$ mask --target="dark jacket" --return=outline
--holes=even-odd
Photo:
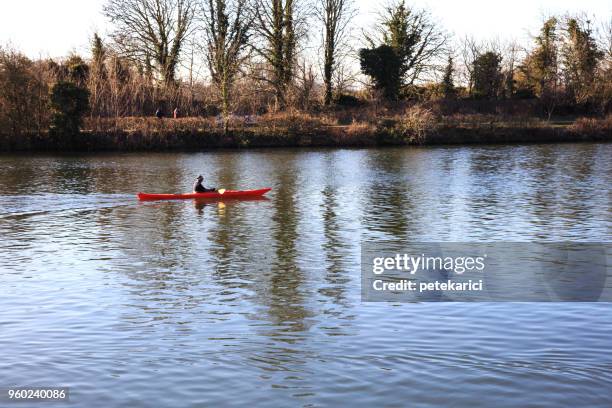
[[[196,181],[193,188],[193,191],[200,193],[212,192],[217,191],[213,188],[209,189],[205,188],[202,184],[202,181]]]

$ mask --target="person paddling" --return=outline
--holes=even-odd
[[[217,190],[216,188],[212,188],[208,189],[203,186],[202,183],[204,179],[202,175],[199,175],[197,178],[193,189],[194,193],[199,193],[216,192]]]

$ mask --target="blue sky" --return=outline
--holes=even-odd
[[[86,52],[89,36],[97,30],[103,33],[108,30],[108,25],[101,13],[104,0],[18,0],[3,2],[0,15],[0,45],[10,44],[31,56],[63,56],[74,50],[80,52]],[[612,17],[612,0],[515,0],[508,2],[489,0],[437,0],[433,1],[415,0],[408,3],[421,7],[426,6],[433,14],[449,31],[461,36],[466,34],[481,38],[491,38],[527,40],[529,32],[535,32],[544,14],[584,11],[602,20]],[[359,13],[356,22],[357,27],[369,26],[374,20],[377,12],[385,2],[362,0],[356,0]]]

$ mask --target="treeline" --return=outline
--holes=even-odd
[[[356,10],[353,0],[108,0],[103,11],[114,28],[108,40],[94,34],[89,57],[73,55],[61,61],[50,59],[32,60],[15,50],[0,47],[0,133],[15,135],[49,133],[58,136],[78,132],[84,114],[91,120],[152,115],[157,111],[169,115],[176,109],[180,116],[222,116],[226,127],[232,115],[259,114],[286,110],[319,111],[335,106],[358,106],[372,102],[408,100],[423,101],[440,100],[453,102],[457,110],[469,100],[531,100],[535,114],[549,118],[554,114],[605,115],[612,110],[612,20],[595,30],[594,23],[581,16],[552,17],[545,22],[531,44],[479,42],[469,38],[459,40],[450,36],[427,10],[410,7],[401,0],[383,8],[379,18],[372,28],[355,40],[353,20]],[[318,43],[316,59],[304,46]],[[208,80],[201,80],[197,74],[204,70]],[[358,49],[353,45],[357,40],[366,45]]]
[[[374,88],[379,90],[383,96],[389,99],[413,98],[418,99],[483,99],[490,100],[513,99],[537,99],[544,114],[549,117],[556,111],[572,114],[605,114],[612,109],[612,21],[602,27],[600,38],[596,38],[591,21],[579,16],[552,17],[545,21],[530,48],[524,48],[515,43],[501,44],[495,41],[480,43],[468,37],[459,42],[459,56],[449,51],[447,38],[422,13],[416,13],[401,3],[388,8],[382,22],[380,41],[370,41],[373,47],[361,49],[359,53],[362,72],[372,78]],[[436,70],[435,58],[445,54],[447,58],[441,81],[423,85],[418,81],[428,69]],[[460,67],[456,62],[457,58],[461,63]]]

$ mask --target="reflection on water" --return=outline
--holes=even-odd
[[[612,229],[612,147],[608,144],[582,144],[460,148],[221,152],[201,154],[92,155],[83,157],[5,156],[0,158],[0,285],[0,387],[35,384],[71,386],[71,399],[84,406],[152,406],[178,406],[229,405],[316,406],[353,404],[357,406],[390,405],[449,406],[528,406],[609,406],[612,402],[612,355],[608,346],[612,330],[612,311],[607,304],[376,304],[360,302],[360,243],[366,241],[609,241]],[[196,175],[203,174],[207,185],[231,188],[273,187],[268,199],[218,202],[192,201],[137,203],[135,192],[179,192],[189,190]]]

